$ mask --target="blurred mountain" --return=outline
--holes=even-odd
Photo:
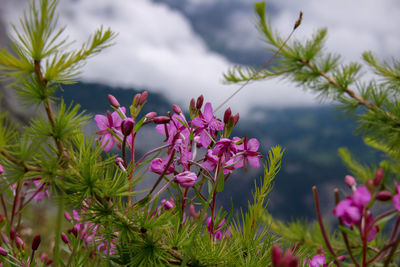
[[[249,118],[240,120],[232,136],[242,136],[247,135],[248,138],[257,138],[261,144],[260,151],[265,156],[270,148],[278,144],[285,148],[285,152],[281,170],[276,180],[269,204],[269,209],[272,214],[283,219],[304,217],[313,219],[314,213],[311,187],[317,185],[322,195],[321,200],[323,208],[328,217],[333,206],[333,186],[343,186],[343,178],[348,172],[342,164],[337,152],[338,147],[347,147],[364,162],[371,162],[377,159],[378,155],[365,146],[361,138],[353,134],[355,129],[353,121],[340,115],[333,106],[314,107],[291,108],[281,109],[271,109],[260,107],[254,107]],[[111,93],[117,98],[122,106],[128,107],[138,91],[133,89],[112,88],[98,84],[79,83],[74,85],[64,86],[61,94],[67,103],[72,101],[81,104],[82,108],[93,114],[105,114],[106,109],[110,109],[107,99],[107,94]],[[240,171],[230,177],[226,185],[226,190],[218,197],[223,207],[230,207],[231,198],[235,208],[246,208],[254,187],[254,180],[260,178],[263,174],[262,168],[258,169],[249,168],[248,172]],[[164,114],[173,107],[162,94],[151,93],[142,114],[155,110],[159,114]],[[139,149],[143,152],[154,147],[163,140],[150,125],[142,135]],[[97,130],[92,128],[92,132]]]

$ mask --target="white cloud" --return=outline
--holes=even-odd
[[[82,41],[100,25],[109,26],[119,34],[115,45],[89,61],[82,76],[84,80],[99,81],[113,85],[140,87],[165,93],[173,101],[187,106],[190,99],[202,94],[215,105],[219,104],[236,89],[237,85],[221,85],[222,75],[231,65],[223,56],[208,50],[203,40],[195,33],[186,17],[164,4],[159,4],[145,0],[98,0],[96,1],[61,1],[59,10],[62,14],[61,23],[67,24],[68,34],[74,39]],[[302,27],[296,33],[296,37],[303,38],[310,35],[317,28],[326,26],[330,29],[328,45],[331,50],[342,53],[349,59],[358,59],[361,52],[370,48],[385,56],[398,54],[400,39],[396,36],[400,18],[399,4],[394,0],[373,1],[367,0],[354,0],[350,2],[343,0],[307,0],[301,1],[275,0],[274,4],[280,9],[272,21],[284,36],[291,29],[300,9],[304,10],[304,21]],[[251,106],[261,104],[267,106],[309,105],[317,102],[312,96],[294,88],[290,83],[279,83],[272,81],[251,84],[235,97],[230,103],[234,110],[243,112]],[[247,39],[254,35],[247,33],[254,15],[237,12],[231,16],[233,34],[239,38],[233,46],[241,44],[250,47],[255,44]],[[19,17],[21,13],[15,11],[5,13],[7,20]],[[213,4],[211,0],[206,5]]]

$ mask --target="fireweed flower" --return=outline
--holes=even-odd
[[[297,256],[293,254],[291,250],[287,250],[283,255],[282,249],[279,246],[275,244],[272,248],[272,266],[275,267],[297,267],[298,265],[298,260]]]
[[[259,157],[261,157],[261,155],[257,151],[260,145],[257,139],[253,138],[247,141],[247,139],[245,136],[243,143],[239,145],[236,145],[236,150],[238,154],[235,158],[235,161],[239,161],[234,165],[235,168],[239,168],[245,166],[246,166],[247,161],[252,167],[256,168],[260,167],[259,161]],[[232,139],[236,141],[240,140],[237,136],[236,137]]]
[[[203,147],[207,148],[211,142],[212,141],[210,137],[215,137],[215,131],[218,131],[223,130],[224,126],[222,122],[215,117],[213,111],[211,104],[211,103],[207,102],[205,105],[203,114],[200,110],[199,112],[199,116],[193,119],[191,122],[192,125],[198,127],[198,128],[195,133],[200,135],[200,143],[201,143]]]
[[[4,170],[2,165],[0,163],[0,175],[4,173]]]
[[[400,187],[396,181],[395,183],[396,195],[393,196],[393,201],[392,199],[394,207],[399,211],[400,211]]]
[[[153,159],[150,165],[149,170],[150,171],[161,175],[164,171],[170,159],[169,155],[166,159],[157,158]],[[174,172],[174,168],[173,164],[171,164],[165,173],[166,175],[170,174]]]
[[[340,201],[336,207],[333,212],[336,216],[342,219],[345,225],[349,226],[357,224],[361,221],[363,207],[370,202],[371,198],[371,194],[366,186],[359,186],[353,193],[353,197],[347,196],[345,200]]]
[[[189,171],[185,171],[175,176],[175,181],[181,186],[185,188],[189,188],[192,187],[196,183],[197,177],[195,173]]]
[[[304,259],[303,264],[303,266],[314,267],[324,267],[329,265],[327,264],[325,264],[325,255],[323,254],[318,254],[316,255],[310,259]]]
[[[97,134],[102,136],[100,137],[101,145],[106,153],[113,147],[114,143],[120,143],[115,137],[109,130],[113,131],[116,135],[122,139],[121,128],[121,124],[123,120],[116,111],[110,114],[107,110],[107,116],[97,114],[94,119],[99,129]],[[124,113],[126,112],[125,108],[121,106],[120,110]]]
[[[215,171],[218,163],[220,159],[215,155],[213,154],[213,150],[209,149],[205,157],[205,161],[202,164],[203,167],[208,170]],[[223,172],[225,175],[231,172],[234,168],[234,166],[232,165],[228,165],[228,166],[224,163],[228,161],[225,158],[225,156],[222,156],[221,161],[222,164],[223,162]]]

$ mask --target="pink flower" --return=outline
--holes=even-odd
[[[112,131],[118,136],[122,138],[121,131],[121,124],[123,120],[120,116],[116,111],[111,114],[107,110],[107,116],[101,115],[96,115],[94,119],[99,129],[97,134],[102,136],[100,137],[101,145],[107,153],[112,148],[114,144],[119,142],[115,137],[110,131]],[[121,106],[120,110],[125,114],[125,108]]]
[[[195,131],[198,132],[196,134],[200,133],[200,143],[201,143],[203,147],[207,148],[211,142],[211,140],[210,136],[215,137],[215,133],[213,132],[223,130],[224,125],[221,121],[216,118],[215,118],[211,104],[211,103],[207,102],[205,105],[203,114],[200,110],[199,115],[199,116],[193,119],[191,123],[192,123],[192,125],[197,127],[199,128]]]
[[[293,254],[291,250],[287,250],[283,256],[283,254],[282,250],[279,246],[275,244],[272,248],[272,266],[275,267],[297,267],[298,265],[298,261],[297,256]]]
[[[150,171],[161,175],[164,171],[170,159],[170,157],[168,157],[165,159],[157,158],[153,159],[150,165],[149,170]],[[174,171],[174,167],[173,164],[171,164],[165,173],[167,175],[173,172]]]
[[[4,173],[4,170],[2,165],[0,163],[0,175]]]
[[[239,160],[241,160],[234,165],[235,168],[239,168],[245,166],[247,161],[251,166],[255,168],[259,168],[260,166],[259,161],[259,157],[261,157],[261,155],[257,151],[260,145],[257,139],[253,138],[247,141],[247,137],[244,137],[244,140],[242,144],[236,146],[236,148],[238,155],[239,156],[235,157],[235,161]],[[236,141],[241,140],[237,137],[232,140]]]
[[[393,196],[393,204],[398,211],[400,211],[400,187],[396,181],[395,183],[396,193],[397,194]]]
[[[186,172],[179,173],[179,174],[175,176],[175,181],[181,186],[185,188],[189,188],[193,186],[196,183],[197,177],[195,173],[188,171],[184,171]]]
[[[311,267],[324,267],[329,265],[327,264],[325,264],[325,255],[323,254],[317,254],[311,259],[305,260],[303,261],[303,265],[304,267],[306,262],[308,265],[306,266]]]
[[[349,226],[359,223],[361,219],[362,215],[362,211],[365,205],[369,203],[371,199],[371,194],[366,186],[359,186],[353,193],[352,197],[348,196],[345,200],[340,201],[336,207],[333,212],[337,217],[341,218],[346,225]]]

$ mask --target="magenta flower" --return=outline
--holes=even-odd
[[[393,196],[393,204],[398,211],[400,211],[400,187],[396,181],[395,183],[396,193],[397,194]]]
[[[188,171],[184,171],[186,172],[179,173],[179,174],[175,176],[175,181],[181,186],[185,188],[189,188],[193,186],[196,183],[197,177],[195,173]]]
[[[0,175],[4,173],[4,170],[2,165],[0,163]]]
[[[150,171],[161,175],[164,171],[170,159],[170,157],[168,157],[165,159],[157,158],[153,159],[150,165],[149,170]],[[174,168],[173,164],[171,164],[165,173],[167,175],[173,172],[174,172]]]
[[[191,121],[192,125],[198,127],[197,131],[196,129],[196,134],[200,134],[200,143],[201,143],[203,147],[207,148],[211,142],[211,140],[210,136],[215,137],[215,131],[218,131],[223,130],[224,125],[221,121],[216,118],[215,118],[211,104],[211,103],[207,102],[205,105],[203,114],[200,110],[199,115],[199,116],[195,118]]]
[[[102,136],[100,138],[102,148],[103,146],[104,151],[108,152],[112,148],[114,144],[119,142],[115,137],[109,130],[113,131],[116,135],[122,139],[121,128],[121,124],[123,120],[120,116],[116,111],[111,114],[107,110],[107,116],[101,115],[96,115],[94,119],[99,129],[97,134]],[[121,106],[120,110],[125,114],[125,108]]]
[[[258,149],[260,144],[258,140],[254,138],[251,139],[247,141],[247,139],[245,136],[243,143],[239,145],[236,146],[237,152],[238,154],[236,158],[235,156],[235,161],[239,161],[234,165],[235,168],[239,168],[245,166],[247,166],[247,161],[252,167],[256,168],[260,167],[259,159],[261,156],[259,152],[257,152]],[[237,141],[240,140],[237,136],[233,140]]]
[[[208,170],[215,171],[216,171],[216,167],[219,161],[219,158],[215,155],[213,154],[213,150],[209,149],[205,157],[205,161],[202,164],[203,167]],[[225,165],[226,161],[224,156],[222,156],[221,161],[223,168],[223,172],[225,175],[231,172],[234,168],[233,164],[226,164]]]
[[[324,267],[329,265],[327,264],[325,264],[325,255],[323,254],[316,254],[312,259],[308,259],[303,261],[303,265],[304,267],[306,263],[308,264],[307,266],[310,267]]]
[[[359,186],[353,193],[352,197],[348,196],[345,200],[340,201],[336,207],[333,212],[337,217],[341,218],[346,225],[349,226],[359,223],[361,219],[362,215],[362,211],[365,205],[369,203],[371,199],[371,194],[366,186]]]

